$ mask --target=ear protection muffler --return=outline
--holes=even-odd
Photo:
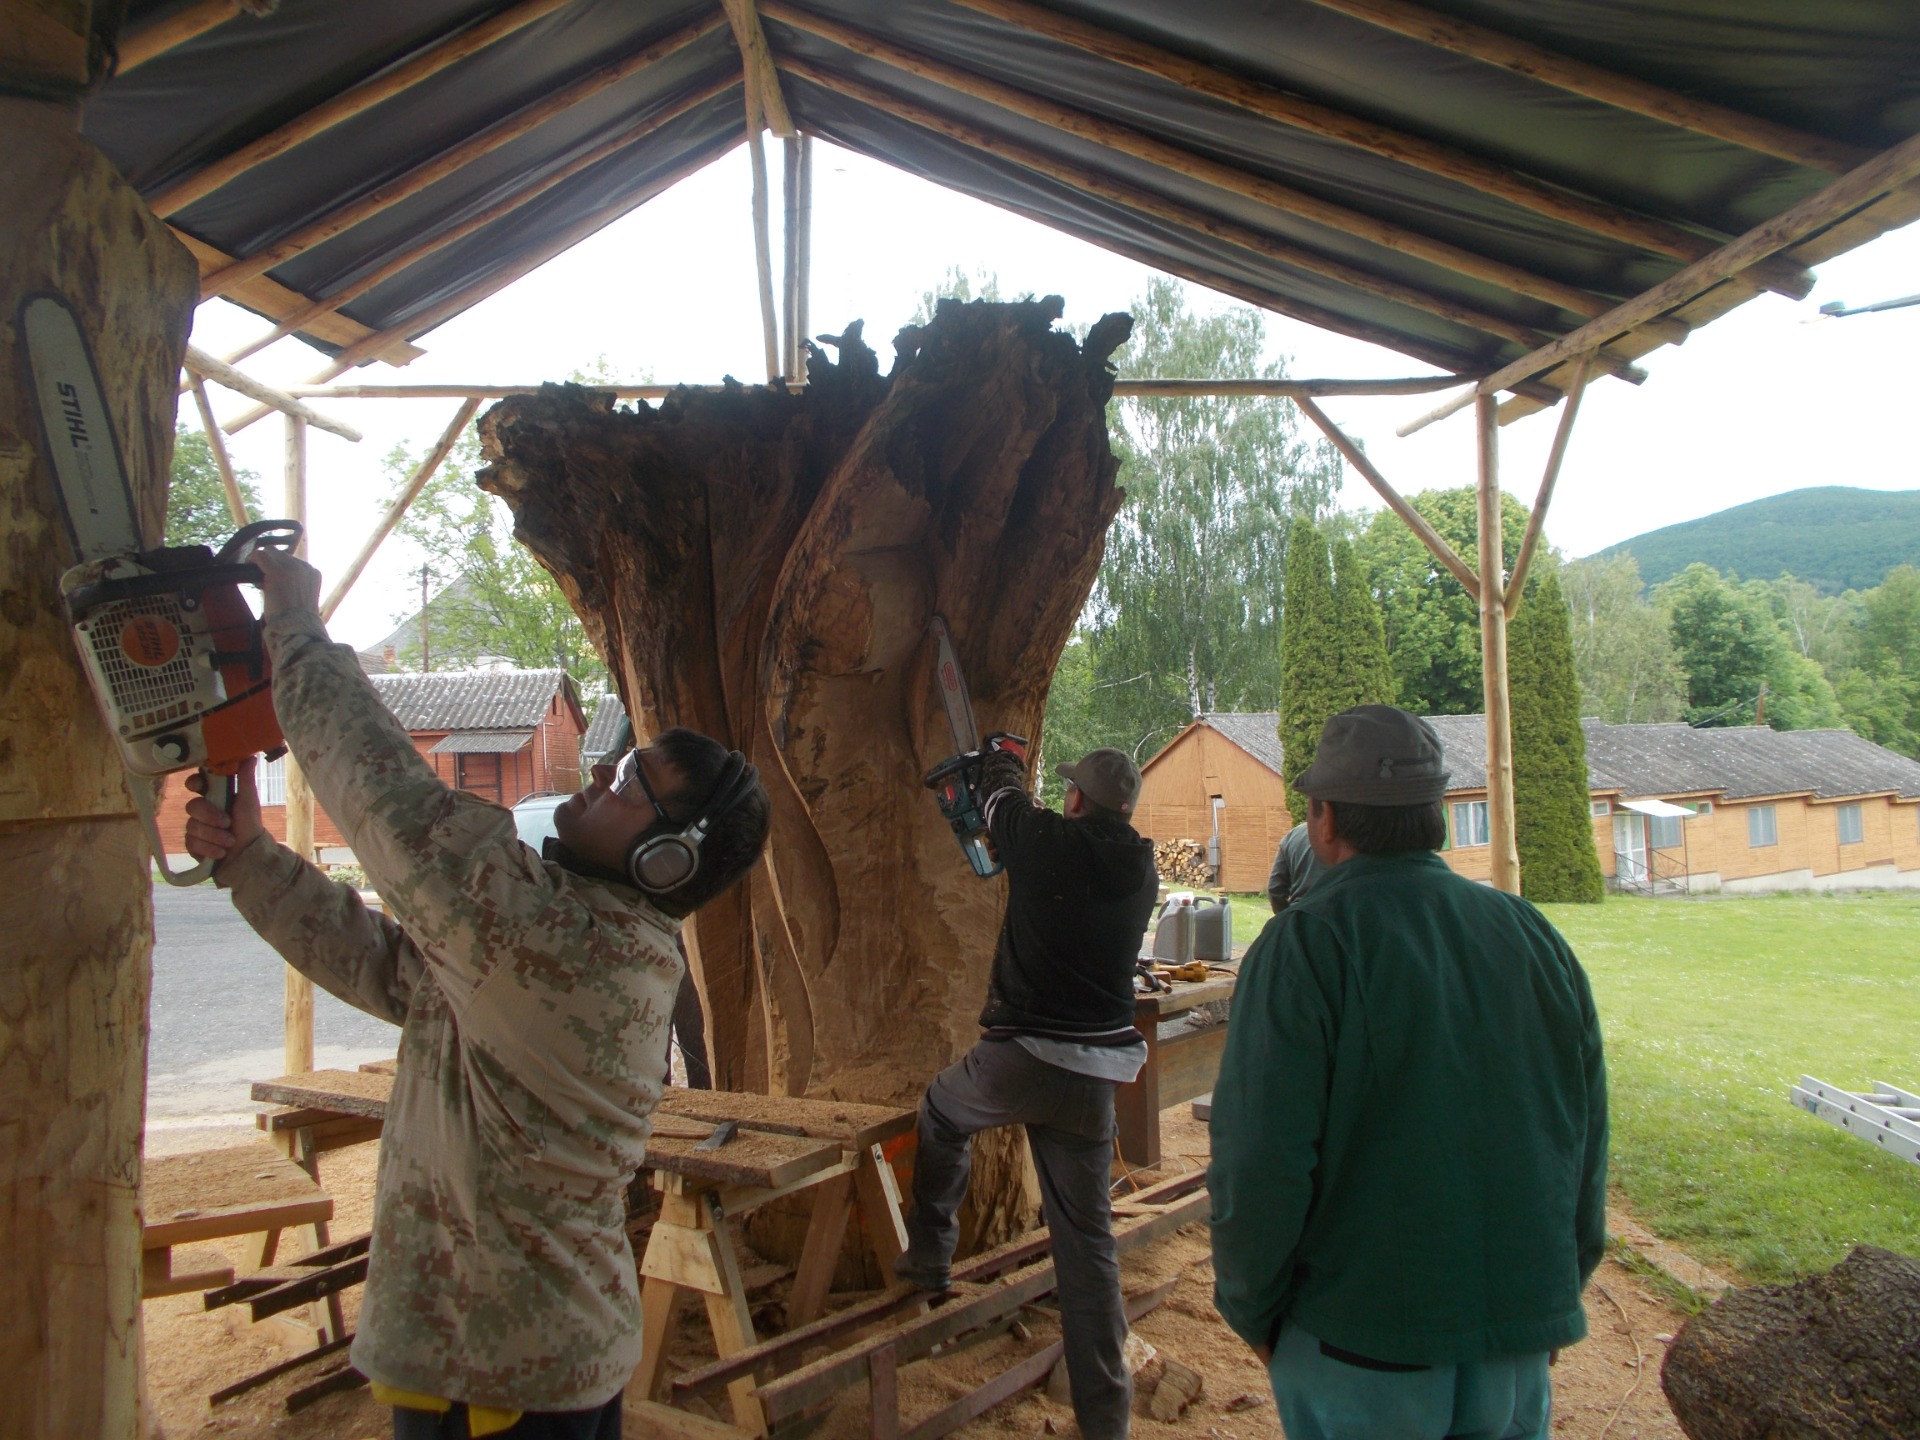
[[[716,784],[693,816],[684,823],[670,821],[640,834],[631,845],[626,856],[626,872],[634,885],[648,894],[666,895],[688,884],[699,870],[701,845],[714,823],[743,800],[758,783],[758,770],[737,750],[730,752]]]

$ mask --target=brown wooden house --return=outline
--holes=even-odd
[[[1203,845],[1224,889],[1236,892],[1263,892],[1278,844],[1292,824],[1283,783],[1277,712],[1202,714],[1145,765],[1133,825],[1142,834],[1159,841],[1190,839]]]
[[[576,791],[581,785],[580,743],[587,727],[577,688],[564,671],[493,668],[420,674],[388,673],[369,677],[389,709],[409,731],[416,749],[448,784],[509,807],[529,794]],[[263,817],[276,840],[285,837],[285,764],[280,761],[263,764],[260,775]],[[158,818],[162,837],[170,854],[184,854],[185,794],[178,776],[168,778]],[[337,824],[320,808],[315,809],[315,844],[320,860],[347,864],[351,857]]]

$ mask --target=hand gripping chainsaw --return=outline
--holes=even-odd
[[[935,614],[929,628],[936,647],[936,680],[949,726],[958,754],[930,770],[923,781],[934,792],[942,815],[951,828],[975,875],[987,879],[1003,869],[990,841],[982,808],[985,797],[980,794],[983,761],[987,754],[1004,750],[1025,760],[1028,742],[1025,738],[998,731],[981,740],[951,635],[943,617]]]
[[[270,667],[257,622],[238,585],[260,582],[260,570],[247,561],[258,547],[292,548],[302,529],[291,521],[264,521],[241,527],[216,555],[208,546],[143,547],[122,457],[90,350],[71,307],[58,296],[42,294],[27,298],[18,316],[44,444],[79,563],[62,575],[60,591],[86,674],[130,777],[129,791],[144,823],[160,874],[171,885],[195,885],[212,873],[211,860],[177,872],[168,867],[155,818],[153,777],[197,767],[208,773],[208,797],[224,807],[231,802],[233,776],[255,754],[279,755],[286,749],[272,704]]]

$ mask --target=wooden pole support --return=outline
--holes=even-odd
[[[747,140],[752,181],[752,220],[757,282],[763,326],[763,342],[768,382],[778,380],[782,374],[778,318],[772,280],[768,180],[763,141],[756,125],[750,120]]]
[[[316,412],[299,400],[256,380],[213,356],[190,345],[187,350],[184,368],[196,376],[211,380],[281,412],[304,425],[310,424],[353,442],[359,442],[363,437],[358,430]]]
[[[1477,600],[1483,587],[1473,570],[1432,527],[1430,523],[1400,495],[1361,449],[1307,396],[1294,398],[1300,409],[1332,442],[1341,453],[1434,555]]]
[[[1507,582],[1504,607],[1507,620],[1511,621],[1521,606],[1527,574],[1542,531],[1587,381],[1588,365],[1584,357],[1577,369],[1573,386],[1568,393],[1523,539],[1522,545]]]
[[[284,1074],[306,1073],[314,1069],[313,1030],[313,988],[311,980],[289,966],[284,971]],[[286,415],[284,514],[304,527],[295,554],[304,559],[310,549],[305,529],[308,519],[306,421],[296,414]],[[314,799],[295,756],[289,752],[285,760],[285,822],[287,847],[309,863],[314,857]]]
[[[157,57],[220,25],[240,12],[239,0],[199,0],[159,22],[144,26],[119,41],[116,75],[123,75]]]
[[[782,140],[796,138],[798,133],[782,95],[772,54],[753,0],[720,0],[740,51],[749,87],[756,95],[759,110],[766,127]]]
[[[810,276],[813,179],[813,141],[810,135],[802,134],[800,138],[799,177],[799,203],[797,209],[797,263],[796,308],[792,343],[795,357],[794,381],[806,381],[806,343],[810,328]]]
[[[1486,773],[1488,795],[1491,883],[1508,894],[1520,894],[1520,874],[1515,835],[1510,700],[1506,642],[1506,614],[1502,601],[1502,520],[1497,462],[1497,404],[1491,396],[1476,397],[1478,453],[1477,511],[1481,584],[1479,595],[1485,697]]]
[[[797,136],[782,141],[783,175],[783,275],[781,321],[782,334],[781,369],[790,384],[801,379],[801,333],[799,319],[799,260],[800,158],[801,142]]]
[[[1461,384],[1463,377],[1454,374],[1386,379],[1300,378],[1195,379],[1169,378],[1114,381],[1112,392],[1115,397],[1203,397],[1272,398],[1418,395]],[[451,382],[410,385],[295,385],[286,392],[298,398],[355,399],[496,399],[539,392],[542,382],[483,385]],[[718,392],[728,388],[724,382],[677,382],[588,387],[625,399],[661,399],[681,389]]]
[[[323,621],[329,620],[378,549],[446,458],[473,417],[480,403],[478,398],[468,397],[458,408],[454,417],[430,451],[422,460],[323,603],[320,611]]]
[[[231,516],[237,528],[248,524],[250,519],[220,429],[215,419],[204,381],[197,375],[191,378],[191,388],[209,448],[220,476]]]

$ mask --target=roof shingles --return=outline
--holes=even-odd
[[[556,694],[571,683],[560,669],[500,670],[374,675],[369,677],[386,705],[409,732],[440,731],[525,730],[540,726]]]

